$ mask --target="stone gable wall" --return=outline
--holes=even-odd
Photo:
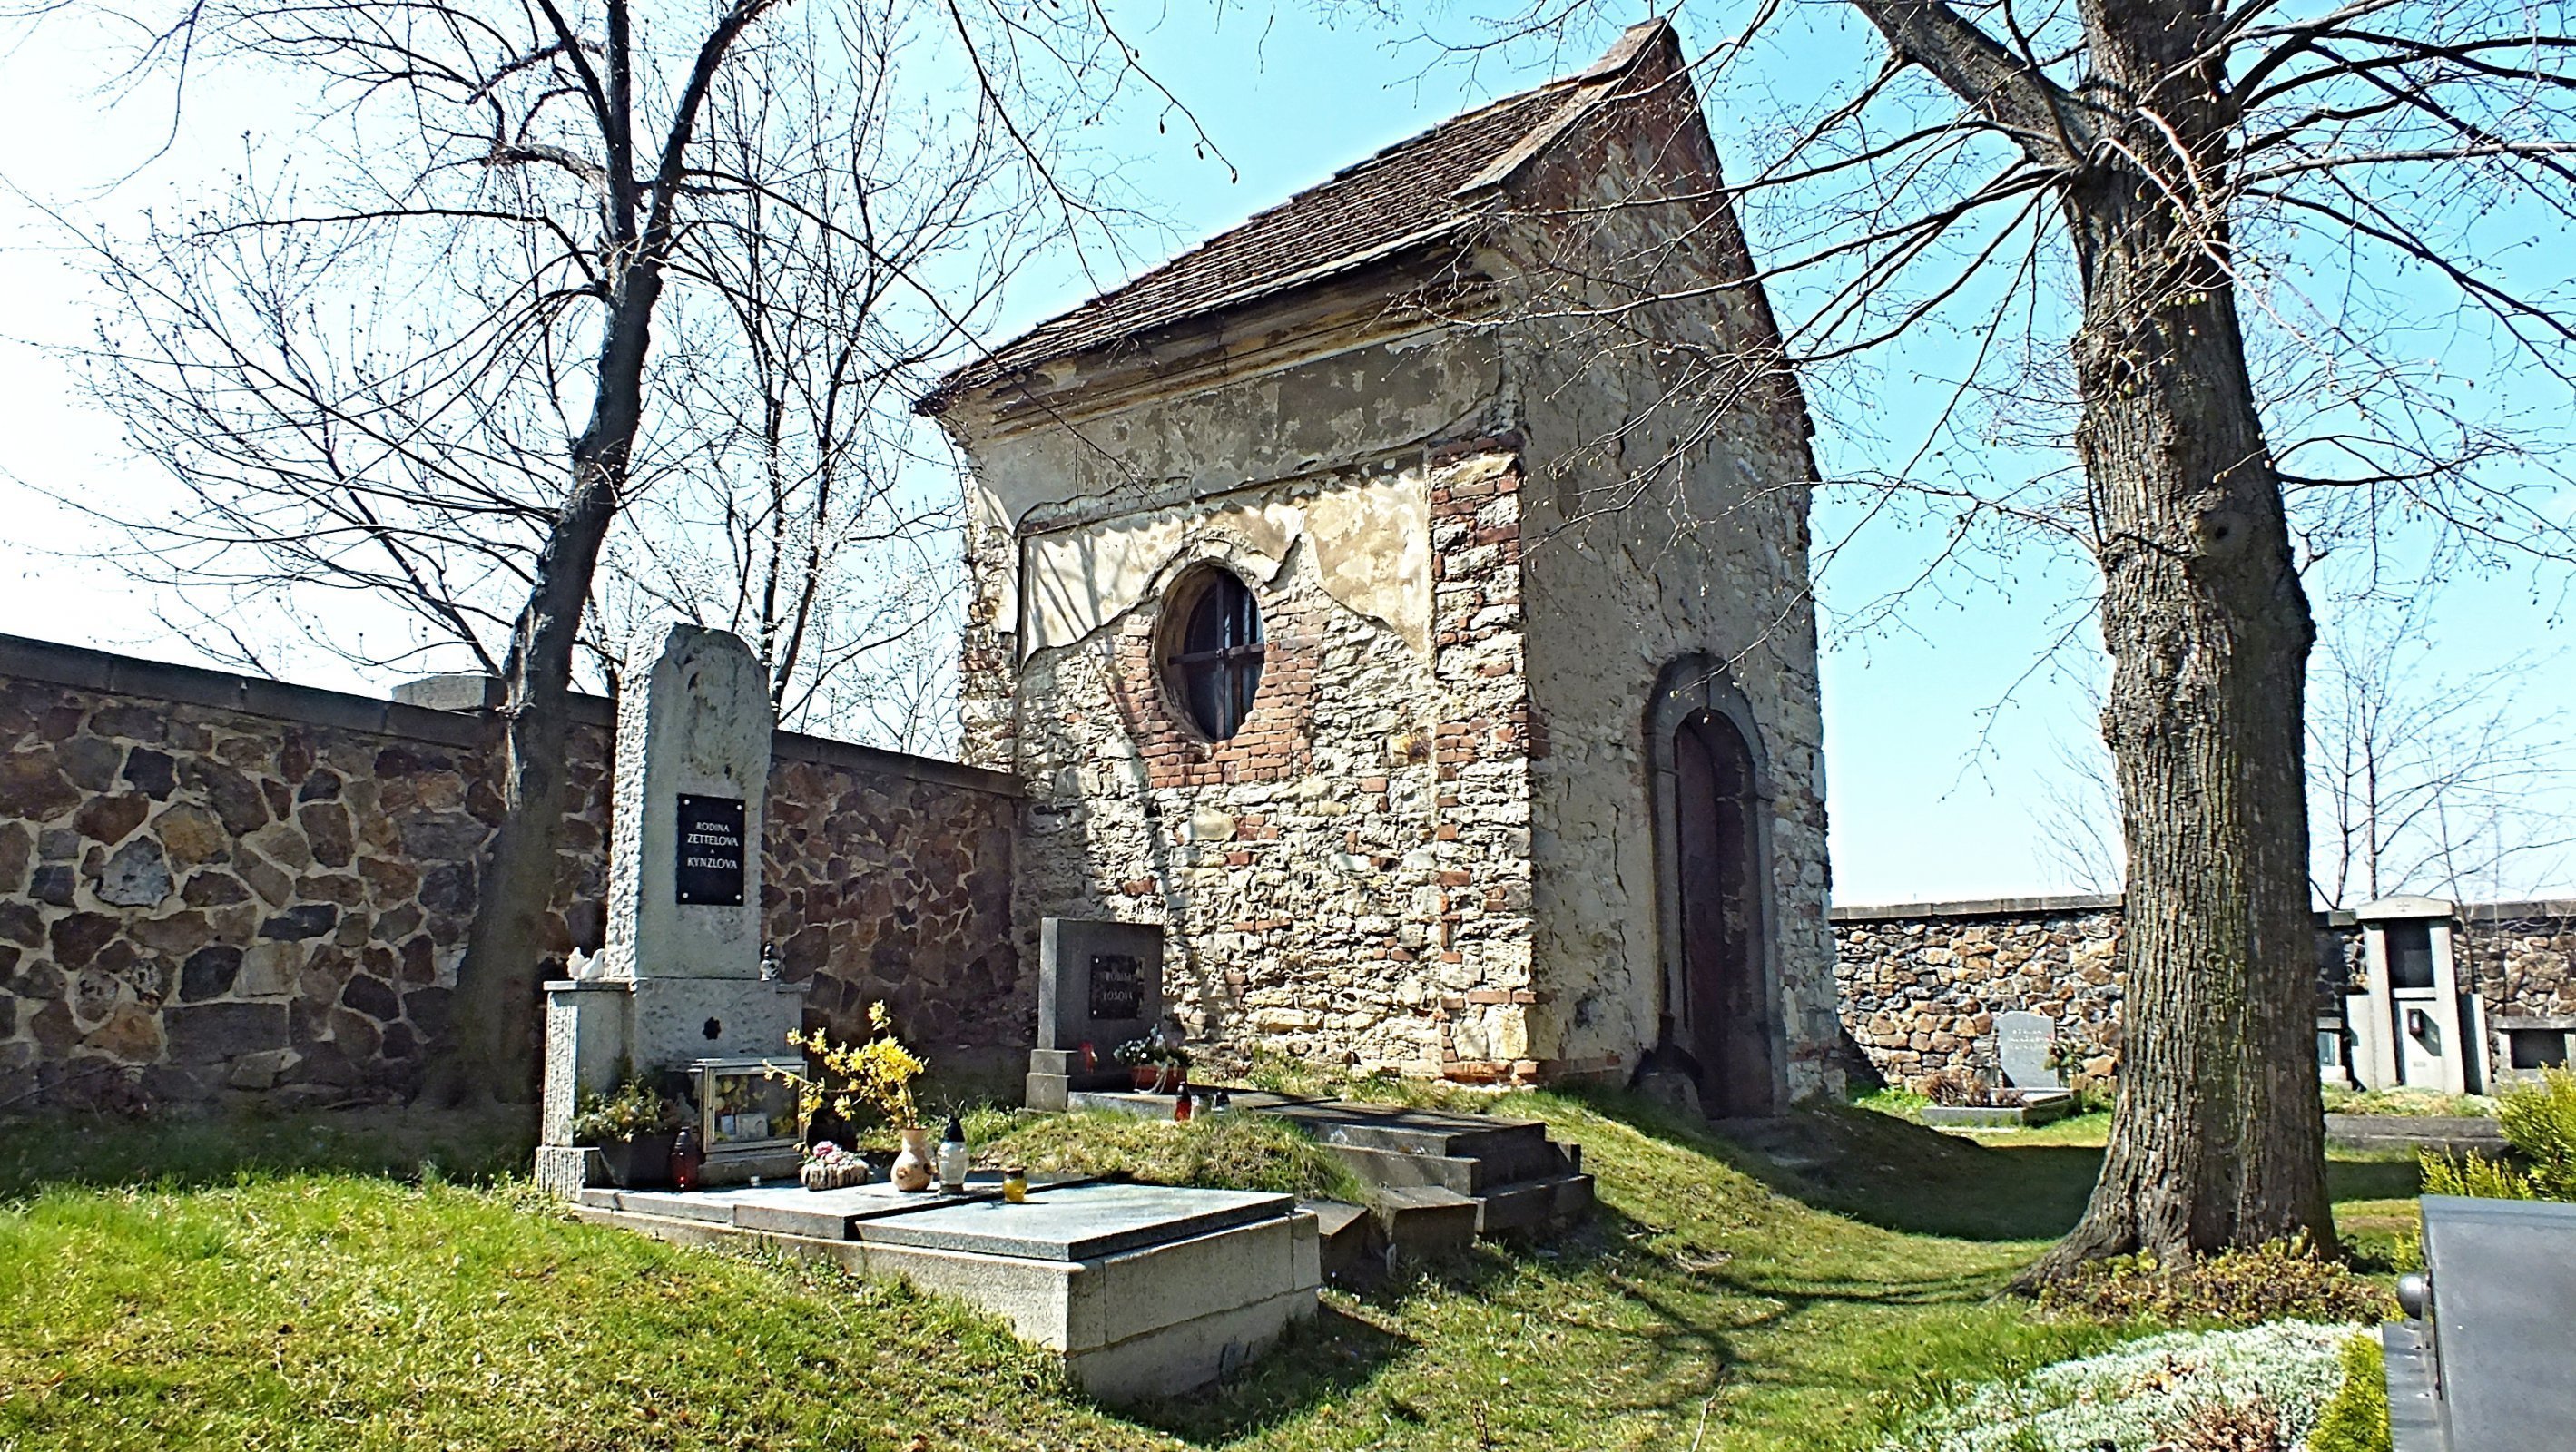
[[[1083,644],[1035,652],[1016,672],[996,671],[987,689],[1009,691],[1009,708],[986,712],[1039,796],[1028,805],[1018,861],[1023,935],[1045,916],[1101,917],[1171,926],[1166,998],[1219,1062],[1267,1052],[1358,1067],[1477,1080],[1538,1077],[1523,1020],[1532,998],[1528,955],[1527,696],[1520,669],[1516,458],[1504,449],[1477,443],[1395,471],[1400,487],[1421,489],[1429,507],[1431,647],[1428,659],[1398,630],[1337,598],[1309,538],[1273,556],[1225,519],[1258,515],[1267,495],[1168,506],[1121,521],[1122,529],[1193,520],[1170,563],[1223,565],[1252,585],[1272,648],[1252,714],[1236,739],[1210,745],[1182,726],[1163,697],[1152,650],[1161,597],[1144,597]],[[1277,497],[1310,500],[1387,480],[1382,470],[1285,481]],[[1006,536],[976,566],[981,581],[1014,567]]]
[[[401,1093],[447,1030],[448,1004],[476,896],[477,859],[500,817],[498,737],[491,720],[23,641],[0,640],[0,1114],[55,1104],[203,1104],[247,1095],[291,1104]],[[1033,1002],[1007,924],[1013,795],[966,769],[781,734],[764,855],[766,923],[792,977],[816,979],[808,1022],[854,1033],[870,999],[888,999],[912,1035],[933,1045],[1024,1043]],[[609,736],[606,702],[583,701],[574,731],[572,804],[544,949],[552,961],[601,942]]]
[[[1547,750],[1534,769],[1533,824],[1540,841],[1534,957],[1549,991],[1539,1031],[1553,1056],[1596,1076],[1623,1076],[1658,1035],[1667,980],[1650,707],[1665,669],[1698,658],[1740,696],[1764,782],[1766,881],[1756,881],[1786,1092],[1794,1099],[1839,1089],[1816,628],[1807,557],[1811,461],[1805,409],[1788,374],[1760,365],[1775,329],[1719,184],[1719,167],[1687,76],[1660,73],[1649,98],[1602,112],[1549,147],[1527,175],[1525,220],[1496,240],[1506,354],[1526,433],[1530,688]]]

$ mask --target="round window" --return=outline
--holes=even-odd
[[[1189,571],[1175,587],[1167,604],[1163,661],[1168,693],[1185,720],[1208,739],[1220,741],[1235,735],[1251,712],[1262,674],[1265,652],[1262,619],[1252,592],[1237,576],[1222,568],[1204,567]]]

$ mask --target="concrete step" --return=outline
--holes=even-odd
[[[1379,1239],[1367,1253],[1385,1261],[1427,1260],[1463,1251],[1477,1235],[1517,1233],[1565,1223],[1587,1214],[1592,1203],[1592,1178],[1581,1173],[1582,1146],[1550,1141],[1545,1123],[1391,1106],[1300,1099],[1247,1089],[1231,1095],[1235,1112],[1279,1117],[1302,1127],[1331,1149],[1372,1192],[1370,1209]],[[1067,1094],[1068,1105],[1168,1119],[1172,1096],[1075,1089]]]
[[[1594,1202],[1594,1181],[1591,1175],[1572,1173],[1508,1184],[1479,1197],[1476,1233],[1481,1237],[1538,1230],[1572,1222],[1587,1216]]]
[[[1259,1106],[1261,1112],[1298,1123],[1328,1145],[1455,1158],[1498,1157],[1518,1150],[1525,1153],[1546,1142],[1546,1125],[1535,1121],[1502,1120],[1441,1112],[1324,1101]]]
[[[1365,1183],[1377,1186],[1432,1185],[1470,1196],[1484,1194],[1499,1185],[1569,1173],[1575,1168],[1561,1148],[1543,1138],[1526,1144],[1515,1143],[1494,1155],[1454,1156],[1409,1153],[1347,1145],[1331,1146],[1337,1156]]]
[[[1472,1247],[1481,1215],[1481,1201],[1442,1188],[1426,1186],[1394,1186],[1377,1190],[1370,1208],[1385,1237],[1389,1264],[1400,1265],[1447,1258],[1465,1253]]]
[[[1301,1201],[1298,1207],[1316,1216],[1318,1222],[1320,1269],[1326,1280],[1362,1290],[1383,1280],[1387,1267],[1387,1244],[1383,1225],[1368,1207],[1329,1200]]]

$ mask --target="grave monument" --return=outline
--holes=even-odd
[[[673,622],[646,627],[629,644],[618,713],[605,944],[589,975],[546,983],[546,1058],[537,1179],[556,1194],[574,1195],[592,1179],[592,1153],[572,1143],[571,1123],[583,1094],[609,1092],[624,1074],[681,1087],[699,1117],[709,1184],[795,1174],[802,1151],[791,1126],[754,1107],[762,1064],[771,1059],[802,1069],[786,1039],[802,1022],[802,987],[764,977],[759,918],[760,849],[774,720],[765,670],[744,642],[729,633]]]
[[[2056,1036],[2055,1021],[2044,1015],[2022,1009],[1998,1014],[1995,1019],[1999,1063],[2006,1082],[2014,1088],[2030,1091],[2058,1091],[2067,1087],[2051,1062]]]
[[[1112,1057],[1119,1044],[1148,1035],[1163,1019],[1164,930],[1155,925],[1048,917],[1041,924],[1037,1042],[1024,1088],[1024,1101],[1031,1110],[1066,1110],[1070,1093],[1128,1088],[1130,1076]]]

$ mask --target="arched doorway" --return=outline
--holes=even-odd
[[[1760,805],[1754,757],[1742,731],[1723,714],[1699,709],[1676,724],[1670,744],[1673,774],[1672,835],[1678,913],[1676,1036],[1695,1062],[1701,1103],[1710,1118],[1768,1115],[1776,1109],[1774,1050],[1777,1034],[1770,1010],[1760,869]]]

